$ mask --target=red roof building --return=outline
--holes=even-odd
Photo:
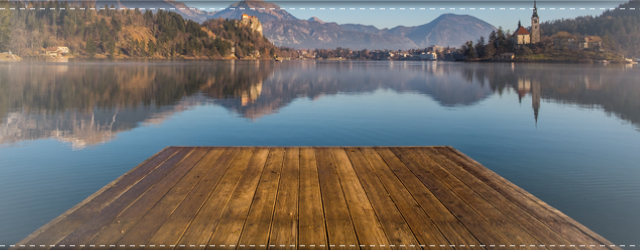
[[[519,25],[518,29],[512,34],[513,43],[517,45],[528,44],[531,42],[531,35],[529,31],[525,28],[523,26]]]

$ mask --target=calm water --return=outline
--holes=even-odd
[[[622,66],[539,64],[499,64],[396,62],[321,62],[307,61],[273,62],[192,61],[188,62],[82,62],[63,64],[40,63],[0,64],[0,245],[13,244],[166,146],[179,145],[263,145],[296,146],[451,145],[617,244],[640,244],[640,67]]]

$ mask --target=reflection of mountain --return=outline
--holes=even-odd
[[[556,65],[445,63],[419,62],[341,62],[303,61],[276,63],[269,61],[211,61],[207,62],[117,63],[71,63],[62,65],[30,63],[0,65],[0,143],[16,143],[22,141],[49,138],[72,143],[73,147],[78,148],[111,140],[117,133],[130,130],[144,124],[160,124],[174,113],[208,102],[224,107],[244,117],[255,119],[275,113],[298,98],[316,99],[326,95],[372,93],[381,89],[404,93],[416,93],[428,96],[442,106],[467,106],[474,105],[495,93],[516,92],[520,98],[531,94],[532,120],[544,121],[544,104],[540,104],[541,99],[580,105],[588,108],[599,107],[638,126],[640,122],[640,86],[636,82],[633,71],[615,67]]]
[[[451,69],[459,66],[455,64],[438,64],[434,63],[402,64],[391,65],[384,63],[371,63],[353,62],[333,63],[313,62],[298,64],[285,64],[269,78],[261,83],[261,94],[254,102],[243,105],[239,100],[219,100],[215,102],[246,117],[253,119],[277,112],[278,109],[287,105],[297,98],[304,97],[315,99],[323,95],[331,95],[341,93],[370,93],[380,89],[387,89],[399,92],[414,92],[428,95],[444,106],[470,105],[491,95],[491,90],[487,87],[467,83],[458,71]]]
[[[35,63],[31,64],[4,65],[0,70],[0,116],[0,143],[16,143],[21,141],[51,138],[71,143],[75,149],[111,140],[118,132],[130,130],[142,124],[157,124],[173,114],[184,110],[203,102],[204,98],[193,95],[204,89],[209,89],[223,82],[261,81],[268,73],[254,68],[242,67],[236,68],[232,62],[222,62],[212,67],[207,63],[164,63],[144,64],[130,63],[112,64],[112,63],[49,65]]]

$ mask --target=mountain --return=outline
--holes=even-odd
[[[251,16],[255,16],[263,23],[276,20],[290,20],[294,21],[298,19],[276,4],[263,1],[259,0],[254,0],[250,1],[242,1],[231,5],[227,8],[214,14],[212,18],[233,19],[241,19],[243,14],[247,14]]]
[[[154,12],[161,9],[172,10],[176,13],[180,14],[183,18],[192,20],[201,23],[209,19],[213,18],[213,12],[208,12],[206,11],[188,7],[185,3],[172,0],[154,1],[139,1],[117,0],[117,4],[113,5],[117,8],[141,8],[150,9]],[[96,6],[103,6],[100,1],[96,2]]]
[[[422,48],[433,45],[458,47],[470,40],[476,41],[480,36],[485,36],[497,29],[491,25],[473,16],[465,15],[445,14],[426,24],[414,27],[399,26],[391,29],[379,29],[371,25],[351,24],[338,24],[331,22],[325,22],[316,17],[312,17],[307,20],[300,20],[275,4],[263,1],[242,1],[232,5],[228,8],[213,15],[214,18],[242,19],[242,14],[254,15],[262,22],[265,36],[277,46],[291,47],[297,49],[334,49],[338,47],[348,48],[356,50],[367,49],[401,49]]]
[[[314,16],[310,18],[306,21],[311,22],[318,22],[322,24],[326,23],[325,22],[318,18]]]
[[[463,44],[467,41],[475,41],[481,36],[486,36],[496,29],[491,25],[475,17],[467,15],[443,14],[431,22],[417,27],[397,27],[388,31],[393,34],[403,34],[414,42],[420,48],[432,45],[451,46],[457,47]]]
[[[315,21],[297,20],[277,20],[263,23],[263,28],[265,36],[277,46],[281,46],[290,47],[298,49],[334,49],[338,47],[348,48],[357,50],[366,49],[391,49],[414,48],[415,44],[408,38],[382,34],[371,34],[344,29],[339,25],[335,23],[323,23]]]
[[[150,10],[155,13],[159,10],[171,11],[181,15],[185,19],[189,19],[201,23],[213,17],[214,12],[210,12],[187,6],[185,3],[172,0],[144,1],[116,0],[76,0],[68,2],[70,6],[93,6],[97,7],[112,6],[117,9],[123,8],[132,9],[136,8]],[[27,5],[31,2],[35,2],[28,0],[10,0],[12,1],[21,3]],[[55,2],[53,1],[43,1],[46,2]]]

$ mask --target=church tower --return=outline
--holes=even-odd
[[[532,43],[536,43],[540,42],[540,28],[539,17],[537,13],[537,10],[536,1],[534,0],[534,3],[533,14],[531,18],[531,32],[530,42]]]

